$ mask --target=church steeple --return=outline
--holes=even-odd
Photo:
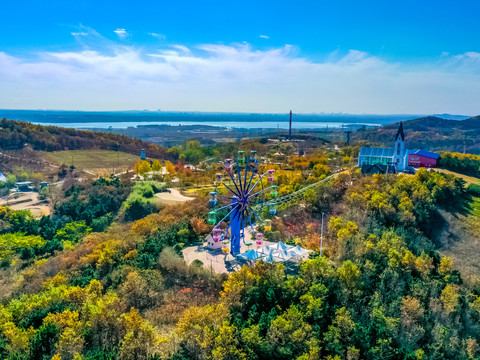
[[[402,141],[405,141],[405,137],[403,127],[403,122],[400,122],[400,123],[395,139],[395,141],[397,141],[399,137],[400,137]]]
[[[395,144],[394,151],[393,162],[397,164],[396,167],[397,171],[403,171],[408,164],[408,160],[407,151],[405,147],[405,135],[402,122],[400,122],[398,130],[395,139]]]

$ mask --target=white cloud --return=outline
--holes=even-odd
[[[265,39],[269,39],[269,36],[265,35],[259,35],[259,37]]]
[[[114,34],[115,33],[117,34],[119,38],[123,40],[124,39],[128,36],[128,34],[126,30],[122,28],[117,28],[119,29],[114,30]]]
[[[88,36],[88,33],[86,32],[71,32],[71,35],[75,37],[86,36]]]
[[[272,112],[281,112],[293,108],[300,112],[399,113],[480,113],[478,98],[480,91],[480,53],[471,52],[457,55],[443,55],[432,61],[414,64],[391,62],[354,49],[345,54],[333,53],[322,61],[314,61],[298,55],[299,50],[292,45],[266,50],[259,50],[244,43],[227,45],[215,44],[204,44],[193,47],[177,44],[148,51],[141,48],[108,45],[102,50],[86,50],[75,52],[44,53],[32,61],[0,52],[0,108],[46,108],[111,110],[154,108],[174,110]]]
[[[180,51],[181,53],[186,54],[190,54],[191,52],[191,51],[187,46],[181,45],[175,44],[177,45],[172,45],[170,46]]]
[[[166,38],[167,37],[163,34],[156,33],[150,32],[152,33],[147,33],[150,35],[160,40],[165,40]]]

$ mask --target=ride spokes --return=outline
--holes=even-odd
[[[245,243],[245,231],[250,232],[255,238],[257,245],[263,244],[263,234],[255,233],[255,226],[258,220],[264,222],[260,215],[264,207],[268,205],[270,214],[276,214],[275,203],[266,204],[266,197],[275,198],[278,192],[277,186],[273,184],[275,170],[271,169],[262,174],[258,173],[259,161],[256,151],[251,151],[248,155],[243,151],[238,151],[236,159],[225,159],[222,172],[217,172],[215,178],[215,191],[211,192],[209,202],[212,209],[208,216],[208,222],[213,225],[212,236],[214,243],[222,243],[224,252],[228,252],[227,244],[231,244],[230,252],[234,255],[240,254],[241,242]]]

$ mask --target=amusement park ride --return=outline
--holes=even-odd
[[[228,243],[232,244],[230,251],[234,256],[240,254],[241,242],[245,242],[245,228],[250,228],[252,234],[255,238],[257,245],[262,245],[264,234],[255,232],[255,225],[258,219],[264,223],[266,232],[271,230],[271,220],[260,218],[265,205],[270,215],[276,215],[276,203],[272,201],[266,201],[267,194],[271,199],[276,199],[278,192],[277,186],[273,184],[275,170],[268,170],[262,174],[258,174],[259,161],[256,151],[251,151],[248,156],[244,151],[238,151],[236,161],[229,159],[225,159],[223,171],[216,174],[215,191],[210,193],[210,205],[212,209],[208,215],[208,222],[213,225],[212,236],[214,244],[223,244],[223,252],[228,253]],[[216,216],[224,209],[229,211],[219,222]],[[230,217],[229,223],[224,231],[220,225]],[[222,199],[226,200],[229,204],[217,207]],[[218,193],[224,194],[226,189],[226,196]]]

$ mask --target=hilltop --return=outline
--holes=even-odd
[[[450,120],[438,117],[430,116],[409,120],[403,122],[406,135],[406,139],[409,148],[426,148],[435,151],[446,151],[465,152],[476,154],[480,154],[480,145],[477,138],[480,130],[480,115],[463,120]],[[398,123],[393,124],[373,129],[361,130],[356,131],[353,135],[354,140],[365,140],[374,144],[390,145],[398,128]]]
[[[145,148],[150,157],[175,160],[175,155],[168,152],[166,148],[137,139],[122,135],[101,132],[97,132],[52,126],[48,126],[36,125],[25,121],[9,120],[5,118],[0,121],[0,150],[20,150],[24,148],[27,142],[34,150],[48,151],[75,150],[87,150],[95,149],[121,151],[132,154],[140,154],[141,149]]]

